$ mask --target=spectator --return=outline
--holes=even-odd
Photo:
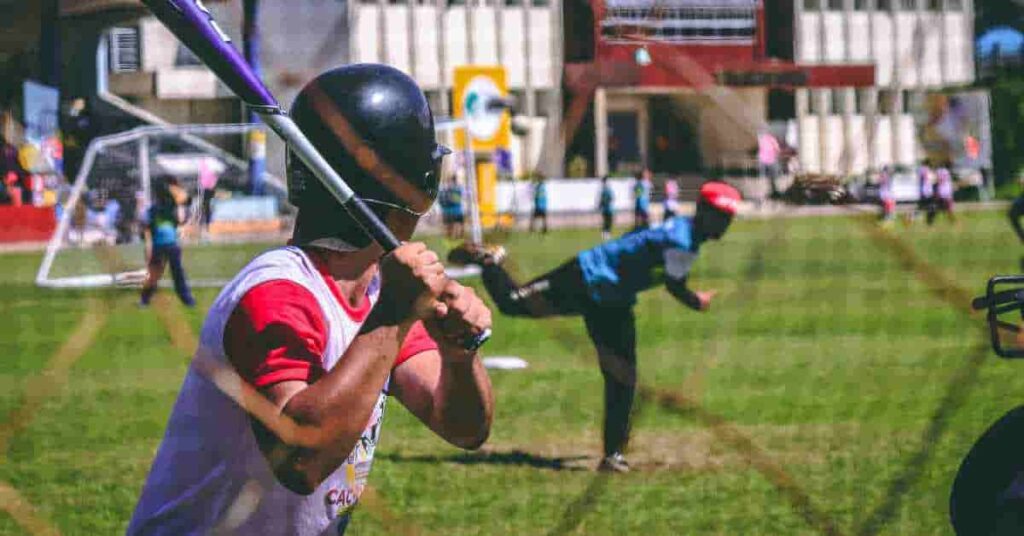
[[[198,183],[201,191],[202,207],[202,216],[201,221],[203,230],[207,232],[212,218],[212,201],[216,191],[216,187],[219,180],[219,176],[213,168],[213,163],[211,158],[202,158],[199,164]]]
[[[883,167],[879,175],[879,197],[882,211],[880,219],[884,223],[892,221],[895,215],[896,202],[893,190],[893,181],[891,171],[888,165]]]
[[[774,136],[766,131],[758,135],[758,160],[761,176],[768,178],[769,182],[771,197],[776,199],[779,195],[776,182],[779,174],[779,157],[781,150],[780,144]]]
[[[464,235],[464,223],[465,219],[463,199],[464,195],[464,189],[453,174],[439,193],[439,202],[442,213],[442,218],[445,229],[446,236],[451,239],[461,239]]]
[[[921,213],[925,213],[929,222],[934,218],[935,203],[934,196],[934,173],[926,161],[921,163],[917,171],[919,190],[919,196],[915,218],[919,218]]]
[[[667,221],[675,216],[679,215],[678,205],[679,185],[675,179],[667,179],[664,186],[665,194],[665,198],[663,202],[664,213],[663,216],[663,221]]]
[[[953,178],[949,169],[949,165],[948,161],[945,165],[939,167],[935,172],[936,180],[933,199],[932,208],[929,212],[927,221],[928,225],[933,225],[936,217],[939,211],[946,213],[951,221],[955,223],[956,219],[954,212],[954,189]]]
[[[529,229],[533,233],[535,221],[540,219],[542,228],[542,233],[547,235],[548,229],[548,219],[547,215],[548,207],[548,195],[547,190],[546,179],[543,175],[538,175],[533,185],[533,212],[530,220]]]
[[[651,171],[645,168],[642,172],[636,179],[634,185],[634,229],[644,229],[650,226],[650,218],[649,214],[651,190],[652,190]]]
[[[601,185],[598,203],[598,207],[602,217],[602,239],[606,241],[610,239],[614,220],[614,194],[608,182],[608,176],[601,177]]]
[[[174,193],[181,190],[176,179],[168,176],[158,178],[155,182],[154,204],[147,211],[145,220],[146,256],[148,268],[148,276],[141,292],[140,305],[148,306],[168,263],[170,264],[175,289],[182,302],[191,308],[195,304],[182,263],[182,255],[178,240],[178,226],[184,222],[184,209],[181,205],[181,194]]]

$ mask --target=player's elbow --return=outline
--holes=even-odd
[[[488,422],[477,434],[471,435],[449,437],[448,440],[451,444],[462,449],[472,451],[477,450],[485,444],[490,434],[490,426]]]

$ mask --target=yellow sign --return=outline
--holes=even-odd
[[[466,120],[468,129],[456,131],[455,146],[461,149],[465,147],[465,131],[472,137],[472,149],[476,151],[492,151],[509,146],[511,117],[507,111],[491,106],[495,100],[507,98],[508,92],[505,69],[499,66],[482,66],[470,65],[455,67],[453,92],[454,118]]]
[[[488,228],[492,227],[497,224],[497,181],[498,177],[496,165],[492,162],[482,161],[476,163],[477,193],[477,202],[482,226]]]

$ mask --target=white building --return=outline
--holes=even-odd
[[[876,83],[871,87],[860,88],[842,87],[800,89],[797,93],[797,120],[800,158],[805,170],[829,173],[858,172],[888,164],[913,165],[924,156],[914,117],[924,106],[924,92],[971,85],[975,79],[972,0],[796,0],[794,42],[796,58],[802,63],[869,63],[874,65]]]

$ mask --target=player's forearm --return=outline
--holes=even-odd
[[[666,287],[672,296],[688,307],[694,310],[700,310],[701,306],[701,301],[698,295],[687,286],[685,280],[670,280],[666,281]]]
[[[445,360],[442,365],[439,379],[434,398],[437,402],[434,408],[432,428],[440,435],[454,445],[467,449],[477,449],[484,443],[489,435],[492,420],[494,400],[490,381],[482,362],[477,355],[472,360],[456,362]]]
[[[281,411],[308,432],[284,446],[286,453],[278,469],[278,475],[284,484],[294,491],[310,492],[343,463],[361,436],[371,416],[392,367],[399,344],[408,330],[408,326],[381,326],[357,336],[334,368],[318,381],[293,396]]]

